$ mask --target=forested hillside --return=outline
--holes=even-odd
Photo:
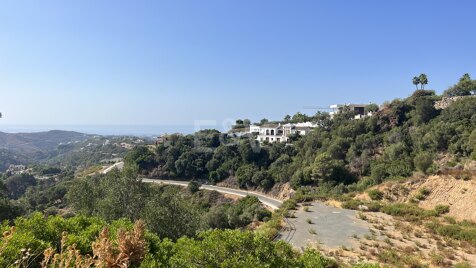
[[[371,186],[390,178],[406,177],[417,171],[429,174],[446,167],[438,164],[441,158],[451,158],[451,166],[467,159],[476,159],[476,98],[469,96],[459,99],[444,109],[435,109],[435,102],[443,98],[428,90],[417,90],[411,96],[386,103],[374,115],[358,120],[353,120],[353,112],[345,111],[337,115],[331,120],[328,115],[319,113],[311,118],[322,125],[303,137],[295,137],[291,145],[278,143],[270,144],[258,144],[254,137],[234,138],[213,130],[203,131],[188,136],[171,136],[167,143],[160,144],[154,152],[138,148],[131,160],[136,162],[144,173],[163,178],[201,179],[216,183],[228,178],[236,179],[240,187],[269,189],[276,184],[289,182],[295,189],[312,186],[313,190],[326,191],[338,186],[338,191],[350,191]]]
[[[53,131],[30,133],[6,133],[0,132],[0,148],[7,149],[18,153],[27,154],[33,154],[38,152],[42,153],[56,149],[57,145],[83,141],[92,136],[81,133],[69,131],[52,130]]]
[[[99,136],[67,131],[47,131],[49,132],[25,133],[0,133],[0,172],[4,171],[11,165],[28,165],[40,163],[56,166],[79,168],[85,168],[113,158],[123,158],[130,148],[136,145],[147,143],[142,139],[136,137],[120,136]]]

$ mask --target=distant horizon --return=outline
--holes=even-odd
[[[72,124],[0,124],[0,132],[13,134],[22,133],[32,133],[52,131],[72,131],[91,135],[114,136],[127,136],[150,137],[173,133],[192,134],[195,130],[193,125],[188,126],[186,125],[129,125],[125,124],[121,125],[87,124],[80,124],[76,125]]]

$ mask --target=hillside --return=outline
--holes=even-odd
[[[51,130],[53,131],[29,133],[8,133],[0,132],[0,149],[6,149],[19,154],[30,155],[47,151],[55,150],[60,144],[72,143],[87,140],[91,135],[71,131]]]
[[[467,220],[476,222],[476,189],[475,171],[471,171],[472,176],[466,178],[462,178],[447,174],[426,176],[417,176],[410,178],[405,182],[395,181],[386,182],[373,188],[377,189],[383,193],[383,199],[389,202],[396,203],[394,202],[417,203],[419,207],[430,210],[439,205],[448,205],[449,211],[446,215],[460,221]],[[369,201],[372,199],[366,193],[356,196],[356,199]]]
[[[145,144],[147,141],[134,137],[118,136],[96,136],[76,132],[68,131],[53,130],[53,131],[30,133],[6,133],[0,132],[0,172],[5,171],[10,164],[30,164],[41,163],[56,166],[67,166],[83,168],[99,164],[101,161],[106,162],[110,159],[123,158],[127,151],[131,148],[139,144]]]

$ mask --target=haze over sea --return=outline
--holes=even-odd
[[[148,137],[174,133],[190,134],[200,129],[212,128],[220,130],[224,130],[219,126],[204,126],[196,128],[194,125],[15,125],[11,124],[5,125],[1,124],[0,127],[0,132],[13,133],[20,133],[39,132],[53,130],[57,130],[74,131],[88,134],[107,135],[121,135],[144,136]]]

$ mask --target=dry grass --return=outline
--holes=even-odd
[[[57,254],[53,248],[48,248],[44,253],[45,258],[41,263],[41,267],[59,267],[57,268],[68,267],[84,268],[95,267],[120,268],[139,265],[144,257],[146,248],[144,237],[145,226],[143,221],[137,221],[132,231],[119,230],[116,241],[109,240],[109,232],[108,228],[104,228],[97,239],[92,245],[93,252],[93,256],[86,255],[84,256],[77,250],[75,245],[70,246],[66,246],[67,234],[63,232],[63,237],[61,243],[61,251]]]

